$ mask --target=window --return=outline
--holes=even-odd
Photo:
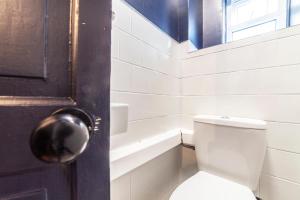
[[[268,32],[273,31],[287,27],[287,17],[288,0],[227,0],[226,7],[226,41],[232,41]],[[300,21],[300,9],[298,15],[294,14],[294,21]],[[300,8],[300,0],[291,0],[297,2]]]
[[[290,13],[291,11],[290,18],[290,25],[293,25],[300,24],[300,0],[291,0],[291,5],[290,9],[291,7]]]

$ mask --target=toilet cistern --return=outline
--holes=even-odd
[[[266,150],[266,134],[267,122],[260,120],[226,116],[200,115],[194,118],[194,127],[195,149],[199,172],[186,181],[177,188],[171,196],[170,200],[178,200],[183,197],[186,200],[195,200],[199,199],[204,200],[254,200],[255,197],[252,191],[256,190],[262,168]]]

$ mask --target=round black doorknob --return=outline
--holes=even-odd
[[[89,141],[91,135],[94,129],[94,121],[92,117],[88,114],[82,110],[77,108],[69,108],[65,109],[62,109],[55,112],[50,116],[40,122],[38,126],[33,131],[30,139],[30,143],[31,149],[34,155],[40,160],[45,162],[54,163],[64,163],[72,161],[78,157],[86,148]]]

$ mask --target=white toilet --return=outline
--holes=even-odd
[[[252,191],[256,190],[257,188],[266,150],[266,121],[241,118],[226,117],[205,115],[194,117],[194,131],[196,154],[199,172],[180,185],[173,193],[169,200],[256,200],[255,196]]]

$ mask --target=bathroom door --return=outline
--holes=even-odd
[[[109,109],[110,75],[110,40],[111,18],[111,0],[0,0],[0,200],[109,200]],[[99,126],[91,136],[85,151],[72,162],[60,163],[48,163],[40,161],[33,154],[29,142],[33,131],[43,119],[48,117],[55,111],[62,108],[80,108],[95,118],[101,118],[102,120]]]

